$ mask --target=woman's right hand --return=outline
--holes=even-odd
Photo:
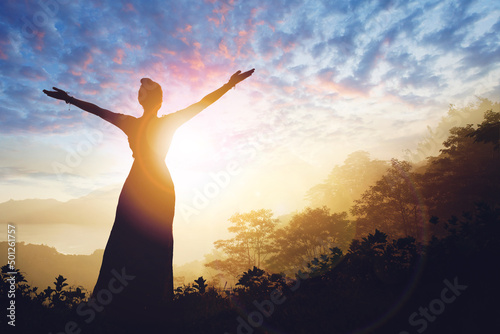
[[[70,97],[66,91],[53,87],[54,91],[43,90],[43,91],[46,95],[55,99],[62,100],[67,102],[70,98]]]

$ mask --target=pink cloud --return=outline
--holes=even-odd
[[[205,68],[205,65],[203,61],[202,57],[200,53],[201,44],[198,42],[193,43],[194,48],[195,47],[191,54],[191,56],[185,57],[182,62],[188,63],[190,66],[190,68],[197,70]]]
[[[168,54],[174,56],[177,54],[175,51],[167,49],[168,48],[164,48],[160,49],[160,52],[164,54]]]
[[[83,69],[86,70],[87,70],[88,65],[89,65],[93,62],[93,58],[91,54],[89,52],[87,58],[85,61],[83,65]]]
[[[151,53],[151,55],[159,58],[164,59],[164,55],[157,53]]]
[[[98,54],[102,54],[102,52],[99,48],[95,47],[92,47],[91,50],[92,53]]]
[[[44,40],[45,32],[37,31],[36,34],[36,42],[35,49],[42,52],[44,44]]]
[[[192,32],[192,26],[188,24],[184,27],[186,28],[177,28],[177,32],[179,33]]]
[[[103,82],[105,83],[101,83],[99,86],[104,89],[109,88],[115,88],[119,85],[115,82]]]
[[[132,45],[128,43],[125,43],[125,46],[129,49],[141,50],[141,46],[139,45]]]
[[[295,93],[295,92],[297,88],[293,86],[285,86],[281,88],[288,94],[292,94]]]
[[[92,52],[86,52],[84,55],[84,59],[77,61],[79,62],[71,63],[69,70],[68,68],[68,72],[72,74],[73,76],[80,77],[86,72],[91,72],[94,70],[88,69],[89,65],[93,63],[93,57],[91,53]]]
[[[220,8],[216,8],[211,12],[216,15],[207,17],[208,21],[214,23],[216,27],[225,22],[226,20],[225,18],[229,12],[232,8],[230,5],[234,4],[233,3],[232,1],[229,5],[223,3],[221,7]]]
[[[233,39],[237,49],[236,53],[238,58],[246,58],[250,56],[255,55],[252,48],[245,49],[253,39],[255,35],[256,31],[256,26],[252,24],[250,18],[248,26],[253,28],[246,31],[239,31],[237,36]],[[243,52],[244,48],[246,52]]]
[[[41,69],[28,66],[24,66],[20,69],[19,73],[26,78],[33,81],[45,81],[47,78],[45,72]]]
[[[228,48],[224,40],[223,40],[219,43],[218,54],[221,56],[232,61],[235,59],[230,53]]]
[[[351,86],[352,85],[343,85],[339,83],[322,78],[318,78],[318,84],[314,85],[310,84],[305,86],[307,91],[312,94],[319,95],[328,95],[333,93],[337,93],[341,96],[348,97],[360,97],[365,98],[369,96],[369,93],[366,92]]]
[[[131,74],[136,73],[132,70],[122,69],[114,69],[114,72],[118,73],[122,73]]]
[[[224,16],[227,15],[227,14],[231,8],[231,7],[226,4],[223,3],[220,9],[215,9],[214,8],[213,13],[217,14],[221,14],[222,18],[223,22],[224,20]]]
[[[7,48],[7,47],[11,45],[10,40],[9,41],[6,37],[5,39],[0,39],[0,59],[1,59],[5,60],[9,58],[8,57],[6,53],[4,52]]]
[[[125,53],[123,49],[119,49],[118,48],[117,53],[116,57],[112,60],[116,63],[121,65],[122,63],[123,58],[125,54]]]
[[[4,60],[8,59],[8,56],[4,53],[2,49],[0,49],[0,59]]]
[[[132,3],[125,3],[123,7],[123,11],[128,12],[136,12],[136,10]]]
[[[291,51],[295,48],[297,44],[295,43],[290,43],[286,45],[284,44],[283,43],[281,39],[278,42],[278,47],[286,53],[290,52]]]
[[[208,22],[213,22],[217,28],[219,26],[221,22],[220,21],[218,18],[211,17],[207,17]]]

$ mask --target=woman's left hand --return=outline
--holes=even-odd
[[[252,69],[248,71],[242,73],[240,70],[233,74],[230,79],[228,83],[230,85],[234,87],[236,84],[242,81],[250,76],[254,73],[255,69]]]

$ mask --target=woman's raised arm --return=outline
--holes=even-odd
[[[232,75],[228,82],[218,89],[207,95],[198,102],[184,109],[178,111],[174,113],[181,123],[186,122],[216,101],[237,84],[250,76],[254,73],[255,69],[244,72],[238,71]]]
[[[120,128],[120,122],[123,118],[124,115],[120,114],[101,108],[94,104],[81,100],[75,98],[67,94],[67,92],[63,90],[53,87],[54,91],[42,90],[46,95],[55,99],[62,100],[69,104],[74,105],[83,110],[96,115]]]

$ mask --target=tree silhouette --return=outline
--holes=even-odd
[[[235,285],[240,285],[249,289],[254,288],[262,284],[263,278],[265,271],[254,266],[252,269],[250,269],[242,274],[237,284]]]
[[[333,269],[340,261],[343,257],[343,253],[341,249],[337,247],[329,248],[330,252],[329,254],[321,254],[319,258],[315,257],[312,261],[307,264],[308,270],[308,275],[312,277],[324,274],[329,271]]]
[[[449,138],[443,143],[444,147],[439,155],[430,159],[424,174],[419,177],[422,185],[423,194],[431,215],[447,219],[454,215],[459,215],[463,212],[474,210],[474,204],[483,201],[491,204],[500,203],[500,195],[497,188],[500,183],[500,155],[495,148],[497,138],[495,134],[499,126],[500,113],[490,112],[485,113],[484,119],[477,129],[471,124],[461,127],[451,128]]]
[[[68,283],[66,283],[67,279],[61,275],[58,275],[53,283],[55,288],[49,286],[40,294],[40,298],[48,303],[48,306],[60,309],[65,308],[71,308],[81,302],[86,298],[86,294],[84,289],[80,287],[72,288],[74,287],[69,287]]]
[[[351,209],[352,214],[357,216],[356,222],[357,236],[367,235],[371,231],[378,229],[387,233],[394,238],[412,236],[417,238],[421,235],[420,231],[425,223],[425,207],[419,195],[419,188],[416,182],[416,175],[412,171],[412,166],[409,162],[392,159],[391,166],[387,171],[385,175],[366,191],[362,195],[361,199],[355,201],[355,205]]]
[[[338,165],[334,167],[324,182],[311,188],[306,195],[312,206],[317,207],[325,206],[329,208],[334,212],[339,212],[348,211],[353,204],[355,199],[359,199],[361,195],[368,187],[376,182],[386,171],[388,166],[387,162],[379,160],[371,160],[368,152],[364,151],[356,151],[348,156],[342,165]]]
[[[447,115],[441,119],[441,120],[433,130],[429,125],[428,128],[428,135],[419,143],[415,152],[409,152],[408,159],[414,163],[425,161],[426,157],[439,155],[443,142],[448,138],[450,130],[455,127],[463,127],[469,124],[477,123],[482,121],[485,112],[493,110],[497,112],[500,111],[500,104],[497,102],[493,102],[485,98],[478,97],[476,103],[466,106],[462,108],[458,108],[454,105],[450,105]]]
[[[236,294],[247,302],[251,302],[258,299],[268,298],[271,292],[275,290],[283,290],[286,286],[285,278],[281,275],[277,274],[270,274],[263,270],[256,267],[254,267],[240,275],[239,279],[236,285],[238,287],[242,287],[235,290]]]
[[[490,110],[485,113],[484,117],[484,121],[478,125],[478,128],[467,135],[474,138],[475,142],[492,143],[495,150],[500,150],[500,113]]]
[[[278,220],[274,218],[271,210],[262,209],[257,211],[253,210],[251,212],[243,214],[237,213],[232,216],[229,220],[231,224],[227,231],[237,234],[233,238],[225,240],[219,240],[214,243],[216,249],[219,249],[225,253],[228,258],[211,262],[205,265],[231,274],[235,277],[242,271],[253,267],[254,266],[260,267],[273,250],[271,237]]]
[[[269,263],[274,271],[292,272],[294,273],[301,269],[305,269],[308,262],[322,254],[329,254],[329,248],[337,246],[347,248],[349,243],[353,236],[346,213],[336,213],[330,214],[330,210],[325,207],[320,208],[306,208],[303,212],[295,214],[287,225],[275,231],[273,236],[276,253],[270,259]]]
[[[18,268],[14,268],[10,267],[11,266],[7,264],[3,266],[2,265],[0,273],[1,277],[0,291],[0,295],[7,295],[10,290],[12,285],[11,281],[7,279],[14,278],[14,285],[16,293],[21,293],[21,295],[25,297],[29,297],[35,291],[28,286],[25,275]]]

